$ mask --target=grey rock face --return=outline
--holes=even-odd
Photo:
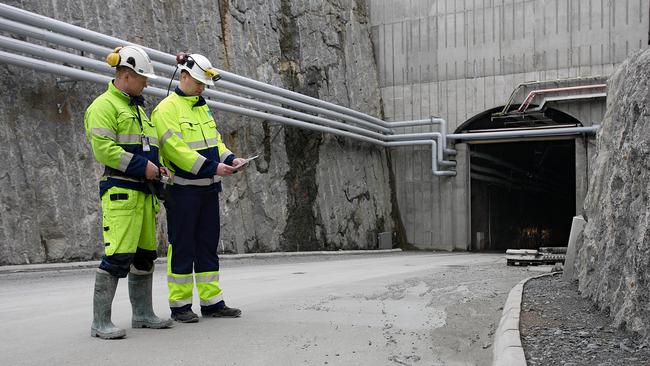
[[[591,178],[585,205],[587,223],[582,238],[578,239],[578,258],[576,262],[581,293],[593,299],[602,309],[608,310],[613,317],[615,326],[621,326],[649,337],[650,312],[650,214],[650,50],[634,55],[624,62],[610,78],[608,83],[607,112],[598,136],[597,156],[594,161],[594,174]]]
[[[126,13],[120,1],[60,0],[35,2],[8,1],[11,5],[167,52],[188,51],[205,54],[219,68],[378,116],[381,112],[376,70],[370,38],[366,5],[364,1],[340,0],[299,2],[284,0],[261,1],[241,0],[159,2],[154,0],[130,4]],[[225,250],[240,252],[296,250],[375,248],[377,232],[392,231],[395,224],[386,151],[373,145],[251,118],[215,111],[218,127],[228,147],[240,156],[262,155],[249,169],[225,180],[221,203],[222,223],[222,245]],[[34,263],[93,259],[102,255],[98,178],[102,169],[92,155],[83,129],[83,114],[87,105],[106,87],[85,82],[71,82],[22,68],[0,64],[0,142],[0,264]],[[160,252],[166,251],[165,219],[161,213]],[[159,100],[147,98],[149,112]]]

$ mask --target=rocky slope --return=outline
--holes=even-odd
[[[188,51],[205,54],[220,68],[245,76],[339,104],[381,117],[379,90],[369,31],[366,3],[361,0],[330,0],[299,2],[284,0],[159,1],[151,0],[130,3],[126,12],[122,1],[72,0],[50,0],[37,2],[7,1],[8,4],[167,52]],[[249,170],[225,181],[221,203],[222,219],[222,249],[238,252],[292,250],[331,250],[375,247],[377,232],[395,230],[397,213],[392,208],[390,173],[387,152],[374,146],[347,139],[283,126],[276,123],[215,111],[218,117],[218,127],[229,147],[243,157],[259,153],[261,157]],[[11,264],[95,259],[102,253],[97,181],[101,168],[93,159],[83,131],[83,113],[86,106],[106,87],[85,82],[75,82],[0,63],[0,142],[0,264]],[[162,253],[167,245],[162,223],[160,239]],[[158,100],[147,98],[150,111]]]
[[[593,299],[601,309],[608,311],[613,318],[615,325],[647,337],[650,322],[650,212],[650,50],[634,55],[624,62],[610,78],[608,82],[607,112],[598,136],[598,147],[585,205],[587,223],[582,237],[578,243],[578,254],[576,262],[580,293]]]

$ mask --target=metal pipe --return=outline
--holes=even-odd
[[[293,117],[327,126],[334,127],[341,129],[355,132],[360,134],[379,139],[382,139],[385,135],[359,127],[331,120],[301,112],[271,105],[266,103],[260,102],[250,99],[211,90],[204,90],[203,95],[207,97],[213,97],[233,103],[236,103],[275,113]]]
[[[442,135],[442,139],[441,143],[443,147],[444,152],[450,155],[456,155],[456,150],[447,148],[447,137],[446,139],[447,131],[447,124],[444,119],[432,116],[428,119],[413,120],[407,121],[388,122],[392,129],[404,127],[424,125],[435,124],[440,124],[440,132]]]
[[[350,122],[359,125],[363,126],[389,134],[393,134],[394,133],[391,128],[381,126],[374,123],[363,120],[341,113],[287,98],[254,89],[223,80],[221,80],[215,84],[216,88],[229,90],[282,104],[292,106],[315,114],[326,115]]]
[[[452,170],[448,171],[442,171],[438,170],[436,152],[438,150],[436,140],[417,140],[415,141],[399,141],[385,142],[383,146],[390,147],[404,146],[421,145],[431,145],[432,151],[432,173],[436,176],[455,176],[456,172]]]
[[[551,136],[578,134],[592,134],[597,132],[599,125],[594,126],[556,129],[514,131],[493,132],[487,133],[451,134],[446,137],[459,140],[473,140],[496,139],[519,137],[528,137]],[[286,118],[287,120],[271,118],[272,115],[260,112],[249,111],[243,108],[239,109],[224,103],[219,103],[214,105],[225,111],[229,111],[251,116],[279,121],[291,125],[350,137],[350,135],[334,129],[329,129],[323,130],[305,123]],[[80,70],[64,67],[65,73],[62,68],[55,71],[67,76],[75,78],[79,78],[78,74],[70,74]],[[106,82],[112,78],[108,77],[102,77],[96,75],[92,78],[82,77],[82,79],[98,82]],[[107,69],[102,62],[90,60],[85,60],[88,66],[95,66]],[[147,93],[162,96],[166,95],[165,91],[161,89],[155,94],[151,88],[148,88]],[[415,134],[398,137],[382,136],[390,140],[395,139],[413,138]],[[366,137],[359,140],[375,143],[380,142],[381,140],[370,138]],[[2,52],[7,60],[13,57],[19,58],[18,55]],[[20,57],[24,62],[37,61],[24,57]],[[384,146],[398,146],[393,143]],[[52,50],[52,54],[62,52]],[[442,156],[437,149],[438,156]],[[435,158],[436,162],[442,158]],[[77,59],[81,59],[81,56],[76,56]],[[378,138],[383,135],[377,134]],[[33,64],[31,68],[36,68]],[[19,63],[13,63],[23,66]],[[437,135],[433,133],[432,137]],[[294,122],[298,122],[297,126]]]
[[[32,44],[0,35],[0,47],[9,49],[20,52],[29,53],[36,56],[80,66],[108,74],[112,74],[115,70],[104,62],[37,45]],[[363,135],[381,139],[383,135],[359,127],[353,126],[300,112],[280,107],[275,106],[249,99],[212,90],[206,89],[203,94],[208,97],[214,97],[218,99],[232,103],[236,103],[260,109],[294,117],[328,126],[356,132]],[[155,79],[150,79],[149,83],[166,87],[168,86],[170,80],[162,77]],[[172,85],[178,85],[178,81],[172,81]]]
[[[337,112],[347,114],[357,118],[363,119],[370,122],[373,122],[383,127],[388,127],[384,121],[378,118],[344,107],[328,102],[324,101],[298,93],[250,79],[239,76],[235,74],[219,70],[225,80],[233,81],[242,85],[261,90],[291,99],[321,107],[331,109]]]
[[[88,42],[50,32],[42,29],[0,18],[0,29],[14,33],[58,44],[67,47],[89,52],[98,56],[102,56],[113,50],[110,48],[98,46]],[[216,86],[258,96],[267,99],[274,99],[281,103],[294,106],[311,112],[335,116],[353,123],[364,126],[387,133],[392,133],[392,130],[386,127],[377,126],[376,124],[369,122],[343,114],[316,107],[289,99],[280,97],[275,97],[271,94],[244,87],[226,81],[222,81]],[[155,69],[159,75],[161,70],[165,71],[172,75],[176,69],[174,66],[153,61]],[[22,47],[20,52],[30,53],[30,51]],[[210,89],[205,90],[210,94]]]
[[[380,145],[384,142],[370,137],[360,135],[350,132],[296,120],[287,117],[279,116],[258,111],[251,110],[244,108],[207,99],[205,103],[216,108],[221,111],[245,115],[266,120],[270,120],[282,123],[291,126],[318,131],[351,138],[366,142],[372,143],[378,145]],[[159,89],[162,93],[166,95],[166,91]]]
[[[6,52],[0,50],[0,57],[3,62],[44,72],[52,73],[72,78],[78,80],[83,80],[105,84],[111,81],[113,77],[96,74],[88,71],[73,68]],[[289,118],[251,110],[236,106],[211,100],[205,100],[208,104],[225,112],[231,112],[269,120],[277,121],[292,126],[314,130],[357,139],[363,141],[379,145],[383,145],[383,141],[345,131],[295,120]],[[148,87],[143,90],[143,94],[165,97],[167,93],[166,90],[153,87]]]
[[[455,175],[455,171],[438,171],[436,155],[437,151],[437,145],[435,140],[400,141],[387,142],[349,132],[279,116],[214,101],[207,99],[207,104],[224,112],[229,112],[282,123],[291,126],[347,137],[385,147],[407,146],[418,145],[432,145],[432,171],[434,175],[441,176]],[[103,75],[99,75],[91,72],[31,58],[3,51],[0,51],[0,59],[9,64],[64,76],[78,80],[82,80],[105,84],[111,81],[112,77]],[[148,87],[143,90],[144,94],[162,97],[167,95],[166,90],[153,87]]]
[[[547,102],[560,102],[570,100],[591,99],[602,98],[607,96],[606,92],[601,93],[581,94],[574,95],[562,96],[543,98],[541,103],[536,107],[527,111],[531,112],[537,112],[542,110]]]
[[[575,124],[559,124],[555,125],[549,125],[533,127],[528,127],[527,130],[538,130],[555,128],[579,127],[583,125]],[[521,128],[510,127],[506,128],[500,128],[486,129],[472,130],[468,130],[462,133],[487,132],[493,132],[512,131],[516,131],[521,130]]]
[[[442,133],[432,132],[431,133],[409,134],[402,134],[386,136],[383,136],[384,140],[388,141],[401,140],[411,140],[430,139],[434,139],[438,141],[442,141]],[[438,155],[437,160],[440,165],[455,166],[457,162],[453,161],[444,160],[443,147],[441,143],[437,143],[437,149]]]
[[[125,44],[135,44],[47,17],[4,4],[0,4],[0,14],[4,17],[25,22],[32,25],[46,27],[50,30],[96,42],[107,46],[106,48],[66,36],[56,34],[9,20],[0,18],[0,29],[63,45],[64,46],[82,50],[101,56],[107,53],[114,47]],[[442,125],[443,137],[446,133],[446,122],[442,119],[432,119],[416,121],[406,121],[389,123],[356,111],[314,98],[246,78],[220,70],[221,75],[225,81],[231,80],[250,87],[275,92],[277,96],[286,98],[278,103],[293,104],[290,100],[296,100],[327,108],[338,113],[336,117],[346,119],[353,123],[361,124],[371,128],[377,128],[374,124],[364,123],[363,119],[378,124],[381,131],[391,133],[391,128],[398,127],[438,123]],[[144,47],[152,59],[168,63],[155,63],[156,68],[172,73],[176,68],[168,64],[175,64],[175,57],[156,50]],[[294,105],[295,106],[316,113],[332,113],[326,109],[320,108],[316,110],[304,105]],[[252,90],[238,88],[234,85],[223,85],[224,88],[250,94]],[[446,148],[446,137],[442,138],[443,151],[451,155],[455,154],[455,150]],[[344,118],[353,114],[352,120]],[[253,93],[258,97],[263,97],[258,93]]]
[[[540,83],[540,81],[530,81],[526,82],[523,82],[518,84],[513,90],[503,109],[500,113],[501,114],[505,114],[507,113],[510,106],[514,100],[515,96],[519,90],[521,88],[528,85],[531,85]]]
[[[591,134],[596,132],[599,126],[583,127],[572,129],[552,129],[541,131],[529,131],[459,134],[446,134],[446,122],[442,119],[434,119],[411,121],[387,122],[354,110],[233,74],[219,69],[224,80],[234,82],[234,85],[223,83],[225,89],[235,90],[242,93],[249,93],[253,90],[267,91],[273,100],[289,105],[291,100],[313,106],[314,109],[301,105],[300,107],[313,113],[326,114],[323,110],[332,110],[340,114],[335,116],[357,124],[362,120],[375,123],[384,128],[390,128],[439,123],[442,131],[440,140],[444,153],[454,154],[456,150],[446,149],[446,139],[468,140],[498,139],[516,137],[552,136],[578,134]],[[116,46],[127,44],[135,44],[96,32],[4,4],[0,4],[0,16],[47,28],[47,31],[0,18],[0,29],[21,34],[89,52],[101,56]],[[295,126],[354,138],[373,143],[383,142],[384,146],[400,146],[410,141],[395,141],[385,142],[366,136],[358,136],[351,132],[311,124],[284,117],[264,113],[209,100],[209,104],[228,112],[238,113],[255,117],[273,120]],[[175,69],[175,56],[143,46],[153,60],[160,61],[155,63],[157,68],[172,73]],[[85,73],[81,79],[105,83],[109,78],[54,64],[47,63],[52,67],[64,68],[53,72],[79,79],[79,72]],[[248,104],[263,108],[271,108],[276,111],[283,108],[258,102]],[[164,96],[165,91],[156,88],[146,88],[148,94]],[[229,100],[243,104],[250,103],[246,98],[228,96]],[[335,122],[311,115],[310,120],[330,123],[334,126],[340,126]],[[37,60],[24,58],[22,66],[28,64],[35,68],[44,66],[37,66]],[[579,87],[540,90],[535,92],[578,90]],[[417,140],[411,144],[431,143],[437,147],[432,153],[438,152],[436,141]],[[104,47],[65,36],[69,35],[105,45]],[[218,92],[208,90],[206,95],[216,97]],[[307,119],[308,114],[290,114]],[[349,126],[345,125],[347,129],[361,131]],[[56,34],[50,31],[60,32],[65,35]],[[3,52],[6,56],[17,56]],[[351,121],[342,116],[352,117]],[[257,97],[262,97],[260,93],[255,93]],[[434,163],[440,159],[433,159]]]
[[[595,84],[593,85],[586,85],[567,87],[554,88],[535,90],[531,91],[520,106],[516,111],[518,113],[524,113],[536,95],[545,94],[553,92],[558,92],[573,91],[593,89],[601,89],[606,88],[607,84]]]
[[[563,136],[584,134],[589,135],[596,134],[600,127],[597,123],[596,125],[584,127],[560,128],[554,128],[534,130],[520,130],[498,132],[474,133],[447,134],[447,138],[455,140],[469,141],[484,140],[496,140],[512,138],[529,138],[549,136]]]
[[[112,49],[100,46],[74,38],[50,32],[46,29],[37,28],[6,19],[0,17],[0,29],[9,32],[37,39],[43,40],[63,46],[88,52],[98,55],[105,55]],[[5,5],[0,3],[0,8]]]
[[[315,130],[355,139],[381,146],[386,147],[411,146],[416,145],[432,145],[432,173],[437,176],[456,176],[456,171],[438,171],[436,154],[437,152],[437,145],[435,140],[396,141],[387,142],[355,134],[354,133],[311,124],[261,112],[248,110],[243,108],[217,102],[210,100],[206,100],[208,104],[222,111],[235,113],[263,119],[276,121],[285,124],[297,127]]]
[[[118,46],[122,46],[126,44],[137,45],[137,44],[129,42],[81,27],[67,23],[45,16],[12,6],[0,3],[0,16],[43,28],[66,35],[94,42],[112,49]],[[167,64],[175,64],[175,57],[160,51],[151,49],[146,49],[149,56]]]
[[[68,77],[78,80],[84,80],[99,83],[107,83],[111,81],[112,77],[97,74],[86,71],[65,66],[39,60],[3,51],[0,50],[0,57],[3,62],[21,67],[33,69],[33,70],[51,73]]]
[[[548,83],[553,82],[562,82],[583,81],[588,80],[607,79],[607,76],[601,76],[595,76],[586,78],[584,77],[580,77],[561,79],[556,80],[538,81],[528,81],[520,83],[514,88],[503,109],[497,114],[503,115],[508,113],[509,108],[513,101],[519,89],[525,86]]]
[[[0,35],[0,47],[11,50],[57,61],[64,62],[102,72],[108,74],[113,74],[115,69],[111,67],[105,62],[103,62],[93,59],[42,46],[33,44],[8,37]]]
[[[32,38],[41,40],[96,55],[102,58],[107,54],[113,50],[113,48],[97,45],[86,41],[60,34],[54,33],[46,29],[43,29],[13,21],[0,17],[0,30],[4,30],[8,32]],[[167,72],[171,75],[176,68],[168,64],[152,61],[157,74],[162,70]],[[4,4],[0,4],[1,9]]]
[[[125,41],[93,31],[21,9],[0,3],[0,15],[6,18],[17,20],[25,23],[42,27],[54,31],[82,39],[86,39],[106,46],[112,48],[126,44],[138,45],[134,43]],[[292,99],[330,109],[362,119],[367,121],[376,123],[384,127],[388,127],[384,121],[375,117],[344,107],[301,94],[237,75],[220,69],[218,69],[223,79]],[[169,64],[175,64],[175,56],[151,48],[143,47],[151,58]]]
[[[104,62],[37,45],[32,44],[7,37],[0,36],[0,45],[5,48],[63,62],[70,63],[112,75],[113,69]],[[211,90],[205,90],[205,95],[209,97],[215,97],[225,101],[233,102],[300,118],[325,125],[345,129],[378,139],[383,139],[383,135],[352,126],[299,112],[290,110],[256,101]],[[65,36],[60,36],[34,29],[8,21],[4,23],[15,26],[14,30],[18,30],[29,35],[37,35],[70,47],[81,47],[92,51],[98,49],[86,42],[70,39]],[[440,132],[422,135],[414,134],[399,136],[395,139],[403,140],[411,138],[417,139],[434,138],[442,139]],[[455,165],[456,162],[443,160],[442,144],[436,144],[438,148],[436,161],[442,165]],[[151,79],[150,83],[164,86],[169,85],[169,79],[161,77],[157,79]],[[431,123],[431,120],[421,120],[414,123]],[[173,80],[173,86],[179,83]],[[99,51],[109,51],[100,48]],[[437,119],[437,122],[442,121],[441,119]]]
[[[444,119],[436,117],[431,117],[427,119],[411,120],[402,121],[388,122],[391,128],[396,128],[413,126],[433,124],[445,124]]]

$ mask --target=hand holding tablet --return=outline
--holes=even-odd
[[[233,174],[247,167],[250,161],[251,161],[259,157],[259,155],[255,155],[255,156],[244,159],[243,158],[244,162],[236,166],[233,166],[234,169]]]

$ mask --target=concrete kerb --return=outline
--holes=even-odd
[[[526,282],[532,279],[558,274],[562,272],[553,272],[527,278],[521,281],[511,289],[505,303],[500,321],[494,336],[493,361],[492,366],[527,366],[520,335],[519,328],[522,297],[523,297],[523,289]]]
[[[327,251],[291,252],[250,253],[240,254],[219,254],[220,260],[257,258],[268,258],[288,256],[309,256],[332,255],[346,255],[390,253],[401,252],[401,249],[382,249],[380,250],[349,250]],[[49,271],[68,270],[92,268],[98,268],[100,261],[85,261],[83,262],[51,263],[37,264],[14,265],[0,266],[0,274],[32,272]],[[166,256],[156,259],[155,263],[159,264],[167,262]]]

